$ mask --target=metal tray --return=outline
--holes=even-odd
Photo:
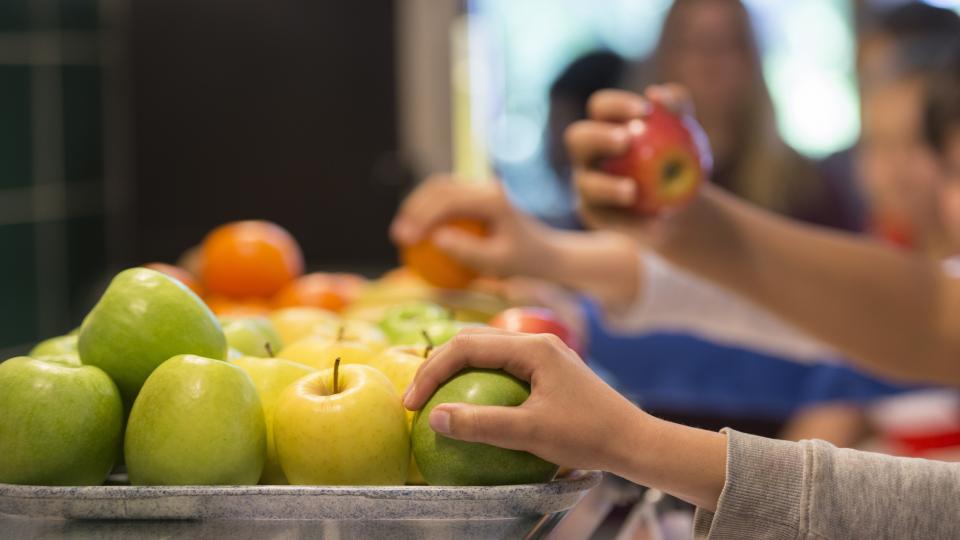
[[[545,533],[558,518],[601,480],[599,472],[582,472],[547,483],[508,486],[472,487],[393,486],[387,487],[237,486],[216,487],[145,487],[135,486],[53,487],[0,484],[0,537],[29,537],[66,536],[74,538],[165,538],[177,534],[197,537],[268,538],[331,537],[448,538],[523,538],[533,532]]]

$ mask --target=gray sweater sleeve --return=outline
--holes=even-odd
[[[695,537],[713,539],[843,539],[960,538],[960,464],[896,457],[834,447],[822,441],[802,441],[798,443],[767,439],[728,430],[727,476],[716,513],[698,510],[695,525]]]

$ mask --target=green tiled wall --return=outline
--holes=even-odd
[[[101,90],[101,69],[95,66],[65,66],[62,71],[64,150],[65,181],[70,182],[85,182],[103,177],[103,152]]]
[[[72,64],[59,66],[59,77],[49,77],[49,66],[40,78],[28,55],[19,63],[0,64],[0,207],[12,201],[25,201],[24,219],[0,216],[0,261],[0,356],[23,352],[33,341],[67,331],[79,323],[105,278],[106,256],[106,223],[103,215],[104,137],[103,128],[102,71],[97,54],[77,61],[75,54],[70,56]],[[0,0],[0,36],[18,50],[30,50],[23,42],[59,31],[71,31],[71,39],[88,39],[95,45],[99,23],[98,0]],[[37,178],[41,170],[33,165],[60,156],[63,162],[50,167],[44,179]],[[36,208],[61,208],[63,212],[37,214]],[[43,197],[63,197],[65,205],[51,204]],[[39,120],[33,112],[38,106],[45,112]],[[37,121],[50,123],[35,131],[34,125]],[[40,180],[46,184],[42,190],[33,189]],[[46,103],[41,96],[49,100],[59,94],[61,99]],[[15,51],[0,57],[15,57]]]
[[[13,256],[4,257],[5,264],[0,265],[0,277],[4,298],[0,305],[0,344],[21,344],[26,337],[36,337],[38,316],[36,303],[37,291],[35,264],[34,224],[21,224],[0,226],[0,249]]]
[[[99,25],[99,19],[98,4],[97,0],[60,0],[60,21],[61,29],[68,30],[97,30]]]
[[[30,26],[29,15],[29,0],[2,0],[0,3],[0,31],[19,31],[26,30]]]
[[[105,283],[104,269],[106,257],[105,243],[106,229],[105,219],[100,215],[71,218],[67,221],[68,290],[70,310],[67,314],[67,323],[70,327],[79,325],[86,313],[96,300],[96,294]]]
[[[0,66],[0,120],[0,157],[0,189],[25,186],[30,184],[32,163],[31,118],[31,68],[27,66]]]

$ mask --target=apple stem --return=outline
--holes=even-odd
[[[341,361],[341,357],[337,357],[334,362],[333,375],[333,393],[338,395],[339,391],[339,369]]]
[[[338,330],[337,338],[337,342],[341,342],[343,339],[345,331],[345,325],[341,324]]]
[[[267,353],[270,358],[274,358],[275,354],[271,345],[269,342],[266,342],[264,346]]]
[[[430,353],[435,347],[434,343],[430,337],[426,330],[422,330],[422,334],[426,341],[427,345],[425,349],[423,354],[423,358],[427,358]]]

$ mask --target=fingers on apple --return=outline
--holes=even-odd
[[[570,125],[565,132],[565,140],[572,162],[582,167],[591,167],[600,159],[622,155],[629,149],[630,135],[626,127],[622,125],[588,120],[581,120]]]
[[[477,236],[452,227],[441,227],[433,236],[433,240],[440,249],[458,261],[475,270],[485,275],[499,275],[502,269],[499,255],[493,243],[487,238]]]
[[[501,369],[525,381],[530,381],[539,357],[531,347],[540,342],[541,335],[493,332],[482,328],[470,331],[464,330],[439,349],[425,362],[421,365],[404,399],[404,406],[410,410],[418,410],[429,398],[438,386],[463,369],[469,367],[493,369]]]
[[[403,202],[390,230],[391,236],[396,242],[402,245],[412,244],[420,240],[432,229],[443,222],[460,217],[478,217],[485,220],[493,219],[501,211],[505,197],[499,182],[476,185],[457,182],[450,175],[435,175],[428,179]]]
[[[607,122],[624,122],[628,120],[642,117],[649,113],[650,105],[646,99],[636,93],[615,89],[604,89],[591,94],[587,105],[588,117],[592,119]]]
[[[599,172],[586,169],[579,169],[574,176],[577,188],[579,194],[588,205],[597,206],[630,207],[636,202],[636,182],[630,178],[614,176]]]
[[[503,448],[518,450],[526,450],[529,445],[529,431],[527,427],[533,422],[529,411],[521,407],[480,406],[457,403],[444,403],[436,406],[431,412],[429,423],[434,431],[448,437],[465,441],[484,443]]]

